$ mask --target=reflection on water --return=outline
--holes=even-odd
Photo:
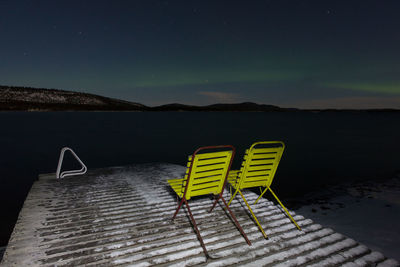
[[[4,211],[6,218],[0,221],[0,246],[6,241],[16,219],[20,208],[32,183],[40,173],[55,172],[60,149],[65,146],[71,147],[85,163],[89,169],[94,168],[150,162],[167,162],[185,165],[188,154],[203,145],[232,144],[238,149],[233,167],[239,167],[245,149],[255,141],[268,140],[281,140],[285,142],[286,148],[273,187],[278,190],[280,198],[298,196],[326,185],[357,179],[385,178],[390,176],[400,169],[400,158],[397,154],[400,150],[400,113],[369,113],[365,112],[337,113],[280,113],[198,112],[51,112],[47,113],[3,112],[0,116],[1,131],[0,136],[0,165],[1,181],[0,194],[2,203],[8,203]]]

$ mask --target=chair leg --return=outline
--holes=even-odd
[[[185,198],[184,201],[186,205],[191,221],[195,229],[196,234],[199,240],[204,252],[206,257],[209,258],[211,258],[210,257],[204,243],[194,218],[192,214],[189,206]]]
[[[236,189],[235,193],[232,195],[227,205],[229,206],[236,195],[239,189],[240,188]]]
[[[300,227],[290,214],[286,208],[281,202],[272,190],[270,187],[269,190],[270,190],[272,194],[278,202],[280,205],[284,210],[291,220],[296,226],[300,231],[301,229]]]
[[[234,221],[234,222],[236,226],[239,230],[242,235],[246,241],[248,245],[251,245],[251,243],[249,239],[248,239],[246,234],[244,232],[242,228],[236,218],[232,211],[230,209],[224,198],[223,198],[221,194],[221,197],[220,197],[225,205],[231,216]]]
[[[260,195],[256,200],[254,203],[254,205],[258,203],[256,202],[260,201],[258,200],[261,199],[261,197],[265,194],[268,189],[268,186]]]
[[[251,208],[250,205],[249,205],[241,191],[239,189],[239,192],[244,201],[248,208],[251,214],[255,220],[264,237],[267,238],[268,238],[266,234],[258,220]]]
[[[185,198],[183,197],[180,202],[172,218],[172,220],[174,220],[183,203]]]
[[[213,210],[221,196],[222,195],[218,195],[218,197],[215,197],[215,200],[210,210],[208,211],[211,212]]]

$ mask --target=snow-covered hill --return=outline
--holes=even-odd
[[[119,100],[96,95],[84,93],[60,90],[52,89],[33,88],[25,87],[18,87],[0,86],[0,110],[137,110],[139,111],[149,109],[142,104]]]

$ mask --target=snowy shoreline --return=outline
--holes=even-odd
[[[306,205],[302,205],[294,210],[299,214],[311,219],[317,223],[353,238],[367,246],[399,261],[400,259],[400,233],[399,229],[400,221],[400,177],[398,177],[383,181],[370,181],[342,184],[320,192],[316,192],[306,195]]]
[[[6,249],[6,247],[0,247],[0,261],[1,263],[1,259],[3,258],[3,255]]]

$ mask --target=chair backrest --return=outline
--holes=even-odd
[[[272,182],[281,158],[285,147],[284,143],[280,141],[264,141],[262,142],[256,142],[246,151],[239,176],[238,181],[240,189],[255,187],[269,187]]]
[[[185,191],[183,195],[187,200],[194,196],[212,194],[216,195],[221,193],[224,189],[228,173],[230,169],[235,152],[235,148],[232,146],[210,146],[206,147],[202,147],[198,149],[190,156],[184,181]],[[206,150],[219,150],[214,152],[200,153]],[[220,151],[222,148],[225,151]]]

